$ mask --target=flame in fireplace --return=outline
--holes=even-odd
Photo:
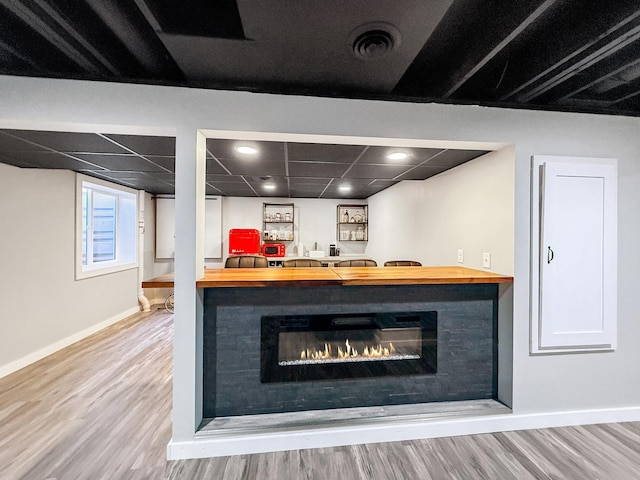
[[[325,343],[322,350],[308,348],[300,352],[300,360],[322,360],[345,359],[366,359],[379,358],[393,356],[397,350],[390,341],[386,347],[381,344],[369,346],[365,346],[361,352],[354,348],[347,339],[344,345],[338,345],[334,355],[334,349],[330,343]]]

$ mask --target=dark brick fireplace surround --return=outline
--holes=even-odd
[[[452,285],[336,286],[286,286],[239,288],[208,288],[204,290],[203,410],[204,418],[353,407],[497,398],[497,322],[498,284],[458,284]],[[261,383],[261,318],[271,316],[364,314],[377,312],[434,312],[437,317],[437,373],[395,376],[391,375],[292,382]]]

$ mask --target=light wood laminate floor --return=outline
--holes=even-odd
[[[284,480],[293,479],[439,479],[519,479],[606,479],[625,480],[640,479],[640,422],[549,429],[285,452],[169,462],[165,460],[166,445],[170,437],[172,316],[161,310],[152,313],[136,315],[0,380],[0,480],[51,480],[86,479],[134,480],[238,479]]]

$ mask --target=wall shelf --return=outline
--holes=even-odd
[[[295,241],[294,203],[277,204],[273,203],[263,203],[263,227],[262,234],[263,242],[274,242]]]
[[[364,204],[339,204],[337,207],[337,241],[342,242],[348,241],[355,242],[364,242],[368,241],[368,205]]]

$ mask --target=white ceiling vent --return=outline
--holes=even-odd
[[[347,43],[354,55],[359,59],[367,61],[380,59],[388,55],[395,49],[397,49],[400,43],[400,33],[398,29],[392,25],[387,23],[368,23],[357,28],[349,35]]]

